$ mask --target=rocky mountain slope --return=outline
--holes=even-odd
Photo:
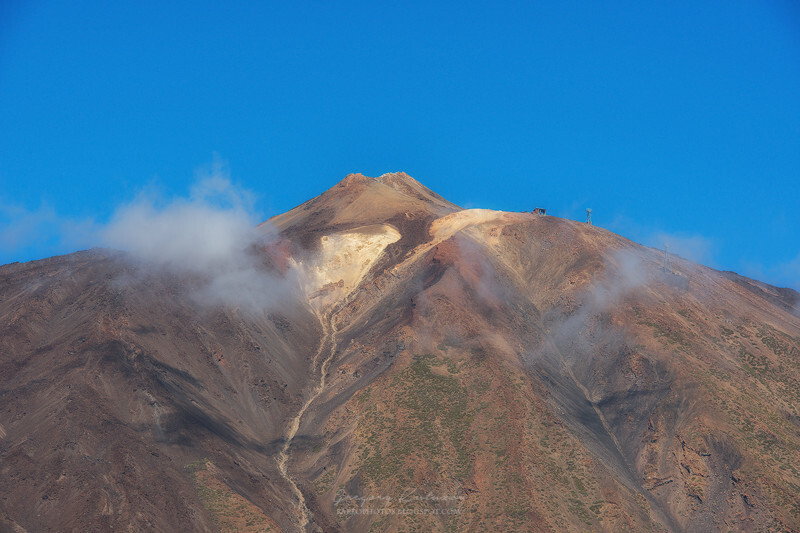
[[[266,280],[284,288],[260,308],[200,305],[195,297],[203,276],[152,269],[120,252],[96,250],[0,268],[0,531],[190,530],[195,531],[800,531],[800,323],[797,293],[673,258],[671,269],[663,269],[662,251],[645,248],[604,229],[554,217],[476,209],[461,210],[403,173],[371,178],[353,174],[320,196],[264,224],[269,243],[255,253]]]

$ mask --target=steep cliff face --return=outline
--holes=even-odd
[[[602,229],[553,217],[475,209],[461,210],[401,172],[373,179],[353,174],[322,195],[268,222],[280,235],[261,253],[265,271],[290,289],[258,311],[198,305],[192,294],[196,278],[146,270],[116,253],[96,251],[0,268],[0,380],[0,524],[27,530],[133,528],[216,530],[398,531],[649,530],[684,531],[800,529],[800,330],[795,293],[677,259],[665,272],[660,254]]]

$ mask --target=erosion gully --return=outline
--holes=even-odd
[[[285,435],[284,444],[278,456],[277,461],[280,474],[289,485],[297,498],[296,509],[298,520],[298,531],[305,532],[310,522],[310,513],[304,496],[298,485],[292,478],[288,471],[288,465],[291,453],[290,449],[292,442],[298,431],[302,418],[309,407],[320,395],[325,390],[327,369],[336,352],[336,340],[337,330],[334,318],[337,305],[326,312],[319,312],[318,315],[322,329],[322,334],[318,348],[313,358],[312,367],[315,371],[319,367],[319,374],[317,382],[308,397],[292,420]]]

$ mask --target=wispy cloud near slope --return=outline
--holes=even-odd
[[[206,273],[216,270],[225,270],[246,256],[249,247],[263,239],[263,235],[254,229],[255,221],[250,212],[243,207],[239,194],[229,182],[213,177],[213,182],[202,181],[194,188],[206,191],[210,188],[214,193],[193,194],[188,198],[180,198],[165,204],[159,199],[150,195],[141,195],[134,201],[118,208],[108,224],[97,229],[95,239],[98,244],[127,251],[137,258],[152,265],[174,269]]]
[[[140,275],[166,273],[192,276],[194,288],[191,295],[200,304],[233,306],[255,310],[264,310],[291,291],[291,272],[285,277],[265,268],[263,250],[275,237],[266,226],[255,227],[260,220],[254,209],[254,194],[233,184],[223,166],[216,162],[209,170],[201,174],[186,196],[174,198],[166,198],[151,188],[140,193],[131,201],[117,207],[107,222],[99,223],[89,219],[79,220],[62,217],[46,204],[33,211],[0,203],[0,251],[19,251],[32,242],[50,242],[51,248],[66,252],[81,248],[102,247],[125,251],[127,260],[135,264]]]
[[[138,264],[144,272],[165,271],[178,274],[191,274],[201,281],[192,294],[193,298],[201,304],[234,306],[254,311],[265,310],[290,293],[292,288],[291,277],[281,276],[265,268],[262,251],[275,236],[264,226],[256,228],[257,219],[252,208],[254,195],[233,185],[224,173],[215,173],[199,180],[192,188],[188,197],[164,201],[154,194],[142,194],[133,201],[118,208],[108,224],[97,228],[95,241],[104,246],[128,252],[130,259]]]

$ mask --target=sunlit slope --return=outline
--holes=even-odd
[[[389,270],[373,273],[362,294],[341,311],[340,351],[321,413],[304,425],[312,444],[298,464],[308,475],[307,493],[317,496],[317,510],[346,530],[374,526],[403,530],[410,518],[337,513],[347,494],[378,496],[403,493],[458,495],[459,515],[415,516],[412,522],[423,528],[458,530],[537,527],[617,531],[626,528],[706,531],[726,528],[794,527],[798,519],[791,495],[797,483],[797,431],[798,317],[719,272],[676,258],[665,272],[662,252],[645,248],[602,229],[551,217],[468,209],[432,221],[428,236]]]

